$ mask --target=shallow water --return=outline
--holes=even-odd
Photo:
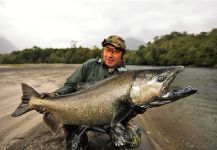
[[[176,145],[179,145],[175,148],[184,149],[210,149],[212,150],[217,149],[217,86],[217,69],[205,68],[194,68],[186,67],[184,72],[181,73],[177,76],[172,85],[173,88],[182,88],[186,86],[190,85],[198,90],[197,93],[184,99],[162,107],[154,108],[147,113],[150,117],[157,128],[161,130],[163,134],[171,140],[175,141]],[[151,68],[146,66],[128,66],[129,69],[138,69]],[[158,120],[161,120],[161,125],[158,124]],[[158,116],[159,112],[161,114],[159,118]]]

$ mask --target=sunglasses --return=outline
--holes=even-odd
[[[112,52],[114,55],[118,55],[121,54],[122,51],[116,48],[103,47],[104,52],[108,53]]]

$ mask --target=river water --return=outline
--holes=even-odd
[[[182,88],[186,86],[190,85],[199,91],[193,95],[173,103],[164,106],[153,108],[147,111],[144,115],[148,115],[151,119],[152,123],[162,134],[166,138],[168,145],[175,142],[175,146],[172,146],[178,149],[204,149],[217,150],[217,69],[205,68],[195,68],[185,67],[185,71],[179,74],[174,81],[171,87],[174,88]],[[129,69],[141,69],[152,68],[154,67],[140,66],[128,66]]]

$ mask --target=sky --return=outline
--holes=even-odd
[[[78,41],[77,44],[86,47],[101,46],[102,40],[110,35],[118,35],[124,38],[135,38],[144,42],[145,43],[152,41],[155,36],[159,36],[171,33],[173,31],[192,33],[197,34],[201,32],[208,32],[217,27],[217,0],[0,0],[0,36],[2,36],[13,43],[18,49],[30,48],[34,46],[38,46],[43,48],[48,47],[65,48],[71,46],[72,41]]]

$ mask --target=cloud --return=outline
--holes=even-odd
[[[216,17],[217,19],[217,2],[213,0],[160,0],[107,0],[61,0],[63,1],[55,0],[21,0],[17,1],[13,0],[0,0],[0,34],[13,42],[17,47],[22,48],[30,47],[34,45],[45,47],[69,47],[72,39],[78,41],[81,45],[91,47],[95,45],[100,46],[102,39],[112,34],[117,34],[126,38],[131,37],[136,38],[145,42],[152,40],[154,36],[159,36],[163,34],[167,34],[173,31],[186,31],[192,33],[198,33],[202,31],[208,31],[217,26]]]

